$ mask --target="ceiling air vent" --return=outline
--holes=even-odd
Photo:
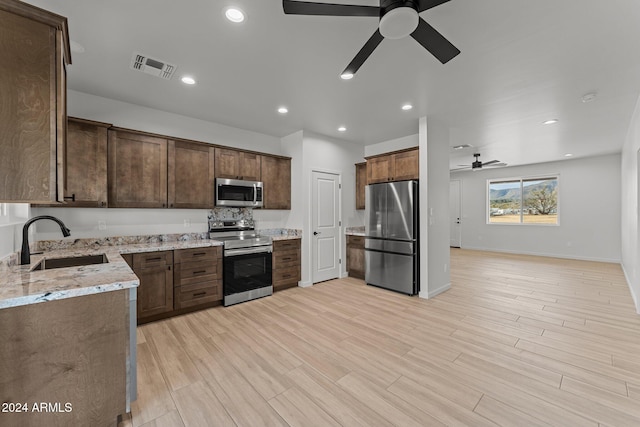
[[[130,68],[134,70],[141,71],[154,76],[169,80],[171,79],[177,67],[164,61],[158,60],[136,52],[134,52],[132,58]]]

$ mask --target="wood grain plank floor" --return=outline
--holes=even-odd
[[[138,327],[138,399],[120,426],[339,426],[412,426],[464,425],[475,426],[640,426],[640,321],[619,264],[614,264],[453,249],[451,253],[451,290],[427,301],[367,286],[360,280],[349,278],[320,283],[308,288],[291,288],[269,297],[227,308],[219,307]]]

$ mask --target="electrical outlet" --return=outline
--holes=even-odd
[[[187,228],[191,226],[190,220],[189,219],[185,219],[184,222],[184,227]]]
[[[106,221],[98,221],[98,229],[101,230],[106,230],[107,228]]]

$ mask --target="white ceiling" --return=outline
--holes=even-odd
[[[418,118],[425,115],[445,123],[451,128],[451,145],[472,144],[475,148],[452,153],[451,166],[471,162],[473,152],[479,150],[484,161],[495,159],[515,165],[564,159],[566,152],[581,157],[620,151],[640,88],[640,1],[632,0],[454,0],[420,14],[463,52],[444,66],[412,39],[384,40],[351,81],[343,81],[338,76],[376,29],[377,18],[284,15],[281,0],[29,0],[33,4],[68,17],[71,39],[85,47],[85,53],[74,54],[67,78],[71,89],[281,137],[302,129],[365,145],[418,133]],[[168,82],[128,68],[134,50],[179,66],[175,77]],[[223,8],[238,4],[249,16],[241,26],[224,19]],[[178,78],[184,74],[194,75],[199,84],[187,88]],[[336,0],[335,3],[377,5],[377,0]],[[581,96],[594,91],[599,96],[591,103],[581,103]],[[283,117],[275,111],[284,104],[290,113]],[[415,108],[402,112],[401,105],[410,101]],[[558,124],[542,125],[544,120],[558,118]],[[336,130],[341,124],[349,129],[342,134]]]

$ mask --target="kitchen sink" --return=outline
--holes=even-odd
[[[91,255],[72,257],[42,259],[31,271],[55,269],[60,268],[82,266],[99,264],[108,263],[108,260],[105,254],[100,254],[96,255]]]

